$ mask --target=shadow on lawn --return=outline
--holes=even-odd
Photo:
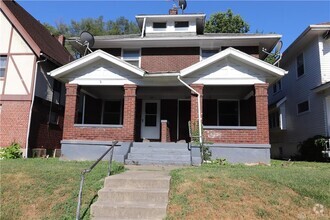
[[[94,194],[94,196],[89,203],[87,207],[84,211],[80,218],[83,219],[84,219],[87,214],[89,213],[91,205],[95,202],[98,197],[97,193],[95,196]]]

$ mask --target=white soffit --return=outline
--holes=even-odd
[[[210,57],[184,69],[179,72],[181,72],[181,76],[186,76],[196,71],[206,67],[215,63],[228,57],[234,58],[234,59],[246,64],[254,67],[262,71],[278,77],[284,76],[287,72],[287,71],[254,57],[238,50],[230,47],[225,50],[218,53]]]
[[[88,66],[95,62],[102,59],[114,64],[125,69],[142,77],[144,76],[145,72],[145,71],[137,67],[118,58],[101,50],[97,50],[85,56],[65,65],[54,70],[47,74],[57,79],[62,77],[73,72],[78,69]]]

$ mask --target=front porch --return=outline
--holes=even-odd
[[[100,50],[94,52],[76,61],[51,72],[52,76],[66,83],[67,90],[62,151],[65,155],[65,144],[71,142],[87,142],[91,149],[103,142],[117,140],[129,145],[127,153],[131,150],[133,142],[163,142],[167,143],[182,142],[190,142],[188,131],[188,122],[191,122],[193,133],[203,138],[204,143],[212,143],[211,149],[213,158],[225,158],[232,162],[257,162],[270,163],[269,148],[267,86],[286,72],[280,69],[232,48],[228,48],[211,57],[182,70],[178,73],[149,73],[141,69]],[[81,147],[73,151],[82,151]],[[203,131],[198,127],[203,124]]]

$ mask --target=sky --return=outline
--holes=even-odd
[[[271,1],[265,0],[261,1],[241,0],[187,0],[187,7],[184,13],[205,13],[208,19],[212,13],[223,12],[231,9],[234,14],[239,14],[250,26],[250,33],[254,33],[257,31],[263,33],[274,33],[282,35],[283,47],[282,52],[310,25],[325,22],[330,22],[330,0],[311,1],[299,0],[288,1],[284,0]],[[41,1],[35,0],[18,0],[16,1],[33,16],[42,23],[46,22],[53,25],[60,21],[68,24],[72,20],[78,20],[89,17],[96,18],[103,16],[105,20],[114,20],[122,15],[131,21],[135,21],[135,15],[140,14],[168,14],[168,10],[173,6],[174,1],[168,0],[78,0],[73,1],[67,0],[58,1],[52,0],[45,0]]]

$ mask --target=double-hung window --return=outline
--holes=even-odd
[[[5,55],[1,55],[0,58],[0,78],[4,77],[5,75],[5,73],[7,65],[7,56]]]
[[[302,52],[299,56],[298,54],[297,61],[297,78],[301,77],[304,73],[304,57]]]
[[[307,100],[305,101],[304,101],[300,103],[297,104],[297,112],[298,114],[302,114],[302,113],[310,111],[309,101]]]
[[[214,55],[219,52],[219,49],[201,49],[201,60],[203,60],[209,57]]]
[[[122,59],[131,64],[135,66],[139,67],[140,55],[140,50],[138,49],[124,49],[123,48]]]

